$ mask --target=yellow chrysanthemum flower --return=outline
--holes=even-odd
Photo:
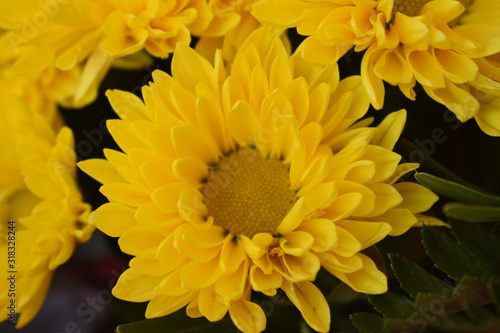
[[[254,6],[253,14],[264,22],[283,27],[296,27],[300,34],[308,36],[304,42],[303,55],[311,61],[322,63],[335,62],[351,48],[357,51],[366,50],[361,63],[361,74],[372,104],[377,109],[383,108],[384,94],[383,81],[398,87],[410,100],[415,98],[414,87],[416,82],[421,84],[429,96],[453,111],[462,122],[475,118],[483,131],[490,135],[500,136],[500,113],[487,105],[494,99],[500,97],[500,66],[498,59],[500,48],[500,3],[496,0],[319,0],[262,0]]]
[[[238,51],[232,64],[225,70],[220,51],[216,54],[213,66],[185,44],[180,44],[174,53],[171,76],[159,70],[153,73],[154,82],[143,88],[144,103],[130,92],[108,91],[110,102],[122,120],[108,120],[108,128],[123,152],[105,150],[106,159],[92,159],[78,163],[80,168],[103,184],[100,191],[111,201],[90,214],[90,221],[107,234],[119,238],[120,250],[134,257],[113,290],[115,297],[134,302],[149,301],[146,313],[148,318],[166,315],[185,307],[188,315],[218,321],[228,312],[236,326],[244,332],[259,332],[265,329],[266,317],[262,309],[249,299],[252,291],[272,296],[281,288],[314,330],[328,332],[330,324],[330,310],[325,298],[313,282],[321,266],[357,291],[374,294],[387,291],[386,278],[370,258],[359,252],[389,235],[399,235],[418,222],[414,214],[427,210],[438,197],[416,183],[393,183],[404,173],[415,168],[414,164],[397,165],[401,157],[391,150],[401,132],[405,119],[405,111],[395,112],[376,128],[369,128],[366,121],[356,123],[366,112],[369,102],[358,75],[340,81],[337,65],[322,67],[309,64],[296,55],[290,57],[280,39],[261,29],[252,34]]]
[[[19,97],[26,103],[28,108],[35,110],[43,114],[47,120],[61,121],[60,117],[56,116],[57,110],[55,102],[62,106],[71,106],[74,92],[77,86],[82,67],[76,66],[70,70],[66,71],[58,70],[52,66],[45,69],[38,73],[30,73],[19,75],[13,71],[13,65],[20,55],[32,47],[20,48],[14,48],[8,38],[8,34],[4,31],[0,31],[0,48],[2,51],[0,54],[0,91],[4,99],[14,95]]]
[[[239,48],[253,31],[261,27],[263,25],[250,13],[256,0],[208,0],[210,10],[214,17],[207,28],[200,36],[200,38],[196,45],[196,51],[208,58],[212,58],[216,49],[222,49],[222,54],[224,59],[231,61]],[[287,42],[286,34],[283,35],[284,42]]]
[[[99,84],[111,65],[130,67],[141,67],[149,60],[139,51],[144,50],[157,57],[166,57],[171,53],[178,42],[191,42],[191,33],[198,34],[205,30],[213,16],[204,0],[167,1],[159,0],[126,1],[116,0],[55,0],[51,1],[23,0],[14,2],[4,2],[0,4],[0,27],[8,29],[8,40],[14,47],[32,46],[18,58],[14,64],[13,69],[16,74],[37,73],[51,67],[66,71],[82,65],[82,70],[77,87],[73,93],[73,107],[79,107],[95,98]]]
[[[89,205],[83,202],[76,183],[76,162],[73,147],[73,138],[71,130],[65,127],[55,130],[40,112],[32,112],[20,98],[4,96],[1,100],[0,124],[2,135],[0,143],[0,235],[2,239],[0,243],[0,253],[9,254],[9,260],[5,259],[0,262],[1,272],[9,272],[9,279],[0,279],[0,307],[8,312],[9,317],[2,316],[1,321],[14,319],[9,315],[16,313],[20,314],[17,327],[23,327],[36,315],[44,301],[54,270],[71,256],[76,243],[86,241],[95,228],[86,222],[91,209]]]

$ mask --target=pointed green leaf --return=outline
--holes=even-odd
[[[427,227],[423,226],[422,233],[423,243],[426,249],[427,254],[434,262],[436,267],[449,275],[453,279],[458,280],[464,275],[473,273],[478,276],[487,277],[492,276],[491,269],[462,249],[449,233],[448,229],[437,227]]]
[[[410,317],[415,310],[413,302],[406,297],[400,296],[390,292],[385,293],[380,295],[369,295],[369,301],[376,310],[385,317],[389,318],[400,319],[404,319]]]
[[[500,277],[500,223],[491,223],[473,224],[461,221],[450,219],[449,223],[452,227],[452,231],[461,246],[471,253],[474,257],[482,263],[488,266],[496,277]],[[471,272],[473,275],[475,272]]]
[[[389,256],[394,273],[402,288],[409,293],[412,297],[416,297],[420,293],[426,293],[451,294],[451,287],[426,271],[417,264],[409,260],[402,256],[395,254],[389,254]]]
[[[490,205],[500,205],[500,197],[484,193],[461,184],[440,178],[426,173],[421,172],[415,174],[415,177],[418,182],[429,189],[439,194],[454,200],[471,203],[476,203]]]
[[[220,321],[213,323],[204,318],[190,318],[185,314],[185,310],[182,309],[174,313],[163,317],[120,325],[117,328],[117,333],[189,333],[204,332],[208,333],[233,332],[238,332],[228,315]]]
[[[490,206],[470,204],[458,202],[447,203],[443,208],[443,212],[450,218],[470,222],[495,222],[500,221],[500,206]]]
[[[382,317],[375,314],[369,313],[364,313],[356,313],[350,316],[350,318],[356,328],[358,329],[360,333],[383,333],[387,332],[384,326]]]

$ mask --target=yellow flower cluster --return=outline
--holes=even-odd
[[[282,27],[296,27],[299,34],[307,36],[303,46],[303,56],[310,61],[323,64],[335,62],[349,50],[365,51],[361,65],[361,74],[372,104],[376,109],[382,109],[384,102],[384,81],[399,88],[409,99],[415,99],[414,87],[417,82],[422,85],[428,95],[454,112],[462,123],[474,117],[484,133],[494,136],[500,136],[500,46],[500,3],[496,0],[347,0],[343,1],[303,0],[261,0],[254,6],[253,14],[265,23]]]
[[[17,323],[18,328],[23,327],[34,317],[42,305],[49,287],[54,270],[69,259],[77,243],[87,241],[95,227],[87,223],[91,207],[83,202],[76,181],[76,163],[73,148],[73,137],[70,128],[50,124],[44,115],[31,109],[18,96],[4,97],[1,101],[0,126],[2,137],[0,144],[0,168],[2,176],[0,183],[0,249],[1,253],[8,253],[7,248],[14,248],[12,267],[6,259],[0,262],[2,272],[15,271],[15,289],[10,288],[10,280],[1,279],[0,287],[3,292],[12,289],[11,293],[4,292],[0,293],[0,307],[7,310],[13,299],[15,311],[21,315]],[[12,221],[16,227],[8,228],[7,221]],[[3,316],[2,321],[8,318]]]
[[[12,68],[12,76],[16,77],[24,74],[35,73],[43,79],[47,72],[60,76],[72,76],[71,85],[60,86],[56,83],[50,86],[49,91],[57,93],[59,89],[66,89],[66,99],[57,101],[67,107],[82,107],[95,99],[99,85],[111,66],[126,68],[142,68],[151,61],[150,56],[166,58],[174,49],[178,42],[190,43],[192,34],[201,38],[198,48],[204,52],[213,52],[217,47],[221,47],[227,56],[231,56],[249,33],[261,25],[249,12],[254,1],[244,0],[176,0],[172,1],[156,0],[125,1],[117,0],[25,0],[18,2],[0,4],[0,28],[6,29],[5,35],[6,43],[17,52]]]
[[[398,87],[408,99],[416,99],[414,88],[419,83],[430,97],[449,108],[463,122],[474,117],[484,133],[500,137],[500,3],[493,0],[19,0],[0,2],[0,125],[4,138],[0,143],[0,237],[8,239],[8,220],[16,222],[19,245],[17,295],[18,328],[24,326],[35,316],[44,301],[54,269],[70,258],[76,243],[87,241],[95,227],[117,240],[122,251],[133,257],[112,292],[116,297],[133,302],[148,302],[146,318],[163,316],[184,308],[189,317],[218,321],[227,314],[242,332],[263,332],[267,319],[263,309],[251,301],[254,293],[272,296],[282,290],[311,328],[322,333],[330,331],[330,307],[314,281],[322,268],[359,293],[378,294],[387,291],[387,278],[363,251],[388,236],[397,236],[429,219],[423,215],[439,198],[419,184],[399,179],[419,165],[401,162],[401,156],[392,151],[406,123],[406,110],[394,111],[375,127],[366,115],[370,104],[377,109],[384,108],[385,82]],[[77,166],[103,184],[100,190],[110,201],[93,211],[83,200],[76,182],[76,161],[71,130],[64,126],[57,107],[80,108],[95,100],[101,81],[112,66],[129,69],[142,69],[156,58],[165,59],[171,56],[171,72],[153,71],[153,81],[142,88],[142,99],[125,91],[109,90],[106,95],[120,119],[108,120],[107,128],[122,151],[105,149],[105,159],[88,159]],[[350,50],[364,53],[359,74],[340,79],[337,61]],[[307,38],[293,51],[284,29],[292,27]],[[0,306],[5,309],[11,301],[2,293]],[[0,242],[0,250],[6,253],[6,242]],[[2,280],[2,291],[10,282]]]

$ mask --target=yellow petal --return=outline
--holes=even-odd
[[[277,289],[281,287],[283,279],[282,275],[275,271],[274,270],[269,274],[264,273],[260,267],[256,266],[252,266],[250,270],[250,274],[249,276],[250,280],[253,290],[265,293],[266,294],[275,293]]]
[[[377,60],[374,65],[373,69],[377,76],[384,79],[384,80],[392,85],[407,84],[411,82],[413,78],[413,74],[411,66],[409,65],[407,61],[401,53],[399,47],[393,50],[388,50],[381,55]]]
[[[142,133],[138,137],[138,134],[133,127],[132,123],[116,119],[111,119],[106,122],[107,127],[113,138],[120,148],[125,152],[133,148],[148,148],[148,147],[144,140],[145,138]]]
[[[262,1],[255,3],[252,10],[252,14],[262,22],[272,25],[277,25],[283,27],[289,27],[296,26],[300,20],[303,12],[308,6],[305,2],[297,0],[274,0],[270,1]],[[288,10],[283,10],[284,7]]]
[[[213,322],[221,320],[227,312],[229,307],[227,301],[222,296],[217,293],[213,287],[205,288],[200,291],[198,298],[198,305],[200,313],[204,315],[208,320]]]
[[[176,126],[171,129],[171,138],[174,149],[179,157],[186,157],[193,156],[200,159],[207,164],[212,164],[218,161],[218,158],[220,154],[219,150],[211,139],[202,133],[201,130],[193,126],[187,125],[182,126]]]
[[[375,74],[373,70],[374,64],[381,55],[383,51],[379,50],[373,46],[368,48],[363,57],[361,63],[361,75],[363,83],[366,89],[372,105],[376,110],[382,109],[384,102],[384,96],[385,90],[383,82],[381,78]]]
[[[282,236],[279,241],[281,249],[287,254],[295,256],[300,256],[308,252],[310,248],[314,241],[314,237],[306,232],[302,231],[292,231],[292,232],[285,234],[283,238]]]
[[[429,30],[426,24],[414,17],[410,17],[398,11],[395,16],[393,29],[397,29],[401,43],[418,47],[424,49],[427,44],[425,39],[428,37],[428,32]]]
[[[353,273],[341,274],[339,273],[335,275],[354,290],[358,292],[370,294],[381,294],[387,291],[387,277],[379,270],[378,270],[372,259],[360,253],[358,255],[362,260],[363,268]]]
[[[376,168],[375,174],[369,183],[374,183],[383,181],[393,175],[401,159],[400,155],[396,153],[376,145],[369,145],[366,152],[362,158],[367,159],[375,162]]]
[[[494,100],[488,103],[482,104],[480,109],[475,118],[482,131],[491,136],[500,136],[500,111],[499,113],[500,105],[500,98],[495,98]]]
[[[105,92],[110,103],[114,110],[122,120],[132,121],[133,120],[151,120],[148,109],[146,107],[139,97],[129,92],[117,90],[109,90]]]
[[[336,225],[336,230],[338,238],[338,243],[331,249],[337,254],[345,257],[349,257],[354,255],[362,249],[362,245],[360,241],[352,234],[347,230]]]
[[[191,246],[195,248],[207,248],[219,246],[226,242],[228,238],[226,232],[220,227],[216,226],[212,226],[206,230],[197,228],[196,226],[191,225],[187,225],[181,237],[185,244]]]
[[[390,225],[391,229],[388,234],[392,236],[398,236],[402,234],[417,223],[417,219],[413,213],[409,210],[404,208],[398,208],[389,210],[383,214],[369,219],[375,222],[384,222]]]
[[[151,199],[144,189],[130,184],[124,183],[109,183],[101,186],[100,191],[102,193],[107,197],[109,201],[137,207],[145,203],[150,202]]]
[[[184,295],[190,291],[183,286],[181,278],[181,269],[175,269],[167,274],[165,278],[159,283],[155,289],[157,295],[170,296],[175,297]],[[165,274],[162,275],[165,276]]]
[[[283,258],[283,264],[285,268],[285,271],[281,272],[288,280],[294,282],[308,280],[315,280],[316,276],[318,272],[321,267],[321,263],[316,255],[309,252],[307,252],[300,256],[286,255]],[[279,269],[276,266],[275,269]]]
[[[361,258],[359,256],[355,255],[348,257],[341,256],[331,252],[320,253],[320,258],[322,266],[327,270],[333,275],[336,276],[340,273],[351,273],[357,271],[361,269],[363,265]]]
[[[157,248],[160,244],[165,238],[163,234],[137,226],[137,227],[129,229],[119,238],[118,242],[122,251],[128,254],[136,256],[145,255],[150,255],[156,252]]]
[[[384,118],[384,120],[377,126],[377,130],[374,135],[372,139],[371,143],[375,145],[380,146],[389,150],[393,150],[394,146],[399,138],[404,127],[406,120],[406,110],[403,109],[396,112],[393,112]]]
[[[370,190],[366,187],[361,184],[356,183],[348,181],[340,180],[335,182],[335,186],[338,192],[340,197],[345,194],[349,194],[351,196],[343,198],[344,204],[351,210],[352,208],[351,216],[363,216],[368,214],[373,211],[375,203],[375,194]],[[341,211],[337,211],[337,214],[341,214],[345,215],[345,213]],[[330,207],[326,210],[328,211],[330,210],[334,212],[336,211]],[[357,202],[357,206],[353,207]]]
[[[172,76],[185,88],[192,91],[195,89],[198,84],[202,83],[206,84],[209,88],[215,88],[217,83],[217,74],[208,61],[199,55],[185,43],[178,43],[172,60]]]
[[[264,331],[266,324],[266,316],[263,311],[261,307],[254,303],[243,299],[239,300],[230,302],[229,310],[230,316],[233,322],[238,329],[244,332],[253,333],[258,333]]]
[[[162,212],[166,213],[170,213],[178,211],[178,203],[180,199],[181,193],[185,188],[185,185],[181,183],[167,183],[167,184],[153,191],[151,195],[151,198]]]
[[[316,187],[299,199],[283,219],[277,229],[278,233],[285,234],[297,228],[306,215],[310,214],[315,210],[329,206],[336,196],[337,194],[333,183],[324,183],[326,184],[321,184]]]
[[[248,274],[248,261],[245,260],[240,266],[237,270],[230,274],[224,275],[216,281],[215,288],[216,292],[230,300],[237,300],[242,298],[247,280]]]
[[[206,164],[198,158],[192,156],[190,157],[186,157],[175,160],[172,165],[172,169],[175,175],[178,179],[187,183],[188,185],[198,187],[207,178],[208,174],[208,168]]]
[[[175,182],[171,174],[171,171],[169,167],[163,163],[157,160],[150,160],[139,166],[140,173],[148,187],[152,190],[156,190],[160,188],[165,184],[171,182]]]
[[[439,198],[436,194],[422,186],[418,184],[410,182],[402,182],[394,185],[394,188],[400,193],[403,198],[403,202],[397,208],[404,208],[409,209],[413,213],[418,213],[423,212],[429,209]]]
[[[130,268],[121,274],[116,285],[113,289],[112,292],[114,296],[120,299],[135,302],[142,302],[150,300],[155,294],[154,289],[163,277],[161,276],[149,276],[131,268]]]
[[[375,202],[373,211],[366,215],[366,217],[376,216],[384,213],[388,210],[397,206],[403,201],[403,199],[399,192],[391,185],[383,183],[376,183],[372,184],[367,184],[366,187],[370,189],[375,195]]]
[[[260,122],[256,114],[249,104],[243,101],[238,101],[227,115],[227,121],[230,134],[239,144],[245,147],[246,146],[258,145],[260,142],[259,135],[262,135]]]
[[[113,203],[106,203],[90,214],[89,218],[89,222],[97,226],[103,232],[112,237],[118,237],[124,234],[127,230],[138,226],[138,223],[134,215],[134,211],[126,206],[121,204]]]
[[[219,267],[219,258],[214,259],[205,263],[192,262],[185,264],[182,270],[181,275],[181,279],[184,287],[191,290],[198,290],[209,286],[214,284],[220,277],[222,273]]]
[[[358,193],[353,192],[339,195],[331,205],[325,209],[325,213],[323,217],[329,219],[327,220],[336,221],[345,218],[353,214],[356,208],[360,206],[363,200],[363,193]]]
[[[435,58],[441,70],[448,79],[455,83],[465,83],[474,80],[478,71],[478,67],[474,61],[468,57],[460,54],[451,50],[441,50],[436,48],[432,50]]]
[[[154,318],[164,316],[172,313],[184,307],[195,297],[194,293],[187,293],[180,296],[166,296],[162,295],[154,296],[148,304],[145,315],[147,319]]]
[[[74,96],[73,107],[80,107],[92,101],[96,98],[98,86],[104,77],[111,65],[112,61],[111,55],[100,47],[98,47],[89,56],[86,61],[82,72],[80,76],[80,80]]]
[[[380,222],[366,222],[350,220],[343,220],[338,222],[335,224],[349,231],[349,233],[356,237],[361,244],[361,249],[364,249],[378,242],[384,238],[388,235],[392,228],[388,223]]]
[[[273,240],[273,236],[267,233],[258,233],[252,237],[252,240],[243,235],[239,236],[245,249],[245,251],[251,259],[257,259],[263,256],[266,252],[266,248]],[[260,240],[264,238],[266,240]]]
[[[323,252],[329,250],[336,244],[337,240],[337,236],[336,229],[332,221],[325,219],[313,219],[303,221],[297,230],[304,231],[308,233],[313,237],[314,241],[310,246],[312,250],[319,252]]]
[[[304,319],[310,327],[319,332],[328,332],[330,327],[330,310],[328,304],[320,290],[312,283],[308,281],[297,283],[284,283],[282,288],[290,300],[300,311]]]
[[[416,80],[423,85],[431,87],[435,89],[438,88],[445,88],[445,80],[436,61],[428,51],[406,50],[406,57],[409,63],[413,70]]]
[[[458,119],[462,122],[464,122],[476,115],[480,108],[480,105],[477,99],[466,89],[463,86],[454,84],[450,81],[445,81],[446,87],[439,89],[434,89],[430,87],[424,87],[424,89],[429,96],[438,102],[444,105],[455,114]]]
[[[93,178],[103,184],[117,182],[124,182],[123,178],[117,171],[114,166],[110,164],[107,160],[101,159],[88,159],[78,163],[78,167]]]
[[[247,257],[245,251],[244,246],[241,241],[236,238],[230,236],[226,238],[221,249],[220,261],[220,265],[221,269],[224,274],[230,274],[237,270],[241,265],[241,264]]]
[[[133,269],[145,274],[153,276],[157,276],[164,275],[170,272],[170,267],[163,266],[154,255],[148,256],[134,257],[130,260],[129,265]]]

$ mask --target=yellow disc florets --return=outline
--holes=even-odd
[[[425,4],[434,0],[394,0],[393,10],[393,14],[400,12],[406,15],[411,17],[420,15],[422,9]],[[470,6],[473,0],[458,0],[466,9]]]
[[[261,232],[275,233],[276,229],[295,201],[295,193],[290,188],[290,184],[288,166],[279,160],[264,158],[257,150],[246,148],[234,152],[222,160],[210,170],[206,182],[201,191],[209,213],[214,219],[214,224],[222,227],[235,235],[243,234],[249,237]]]

